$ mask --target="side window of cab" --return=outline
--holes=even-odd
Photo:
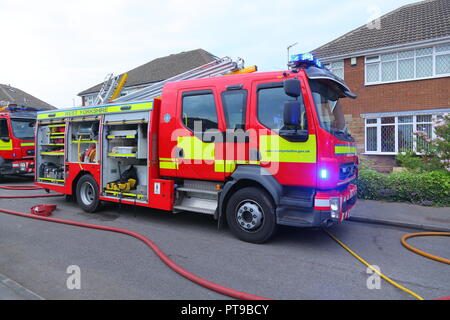
[[[283,118],[284,112],[284,103],[288,101],[293,101],[297,100],[300,104],[299,117],[299,121],[300,125],[299,130],[307,130],[307,120],[306,111],[302,96],[297,99],[287,95],[283,87],[283,82],[278,83],[270,83],[259,85],[257,89],[257,95],[258,99],[257,108],[257,114],[259,122],[266,127],[278,133],[284,126]]]
[[[9,138],[9,133],[7,119],[1,118],[0,119],[0,139]]]
[[[213,91],[211,90],[203,90],[201,91],[196,91],[184,92],[182,98],[182,121],[185,127],[195,133],[204,132],[208,130],[218,130],[218,118]]]

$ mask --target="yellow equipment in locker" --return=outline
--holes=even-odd
[[[107,190],[123,192],[127,192],[134,188],[136,185],[137,180],[131,178],[127,180],[129,181],[124,182],[116,181],[108,183],[107,182],[106,188]]]
[[[137,174],[136,169],[132,164],[129,169],[125,170],[122,174],[120,167],[120,162],[118,162],[119,178],[120,179],[106,184],[106,190],[113,191],[123,192],[127,192],[135,188],[137,184]]]

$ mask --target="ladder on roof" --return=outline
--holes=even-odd
[[[250,70],[250,68],[244,69],[243,62],[242,58],[238,62],[234,62],[230,57],[225,57],[211,62],[165,80],[151,85],[114,100],[114,102],[123,102],[147,100],[151,100],[157,97],[161,96],[163,87],[168,82],[202,78],[219,76],[232,73],[237,73],[243,70],[248,70],[240,73],[256,72],[256,66]]]
[[[118,97],[127,79],[128,75],[126,73],[121,76],[115,76],[111,73],[106,76],[103,84],[97,96],[94,101],[94,105],[104,104],[110,102]]]

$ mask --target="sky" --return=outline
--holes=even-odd
[[[358,27],[368,23],[377,17],[403,5],[415,2],[410,0],[232,0],[166,0],[162,1],[142,0],[38,0],[0,0],[0,82],[21,89],[58,108],[68,108],[82,104],[78,93],[103,81],[108,73],[120,74],[161,56],[202,48],[219,57],[244,58],[246,66],[257,65],[260,71],[286,70],[287,46],[299,43],[290,50],[291,54],[310,51]]]

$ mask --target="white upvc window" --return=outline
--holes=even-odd
[[[88,106],[94,105],[94,103],[96,95],[91,95],[89,96],[85,96],[85,105]]]
[[[423,145],[418,145],[421,141],[416,139],[415,132],[422,131],[426,133],[433,140],[436,136],[433,127],[433,122],[442,115],[438,114],[413,114],[409,115],[401,113],[401,115],[393,116],[372,117],[368,116],[365,120],[365,153],[368,154],[394,155],[403,151],[415,151],[420,150]]]
[[[326,68],[336,75],[342,79],[344,79],[344,61],[342,60],[338,61],[336,61],[328,63],[325,63],[323,64],[325,68]]]
[[[450,44],[423,48],[412,50],[402,51],[370,56],[365,57],[365,85],[396,82],[425,79],[450,76]]]

